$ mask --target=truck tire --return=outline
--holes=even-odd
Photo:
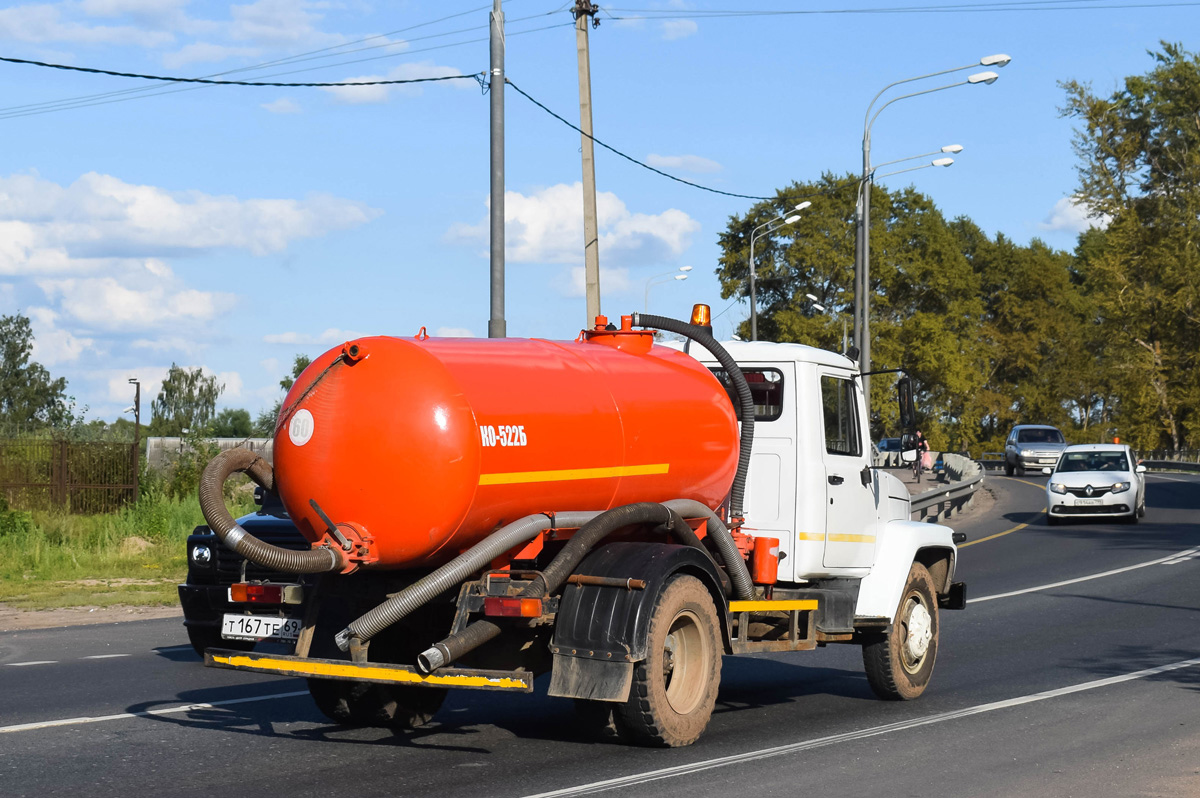
[[[680,574],[670,581],[655,602],[650,621],[647,658],[636,665],[627,703],[615,705],[614,720],[622,740],[640,745],[663,747],[681,747],[691,744],[701,736],[710,719],[718,692],[723,652],[716,609],[707,588],[695,577]]]
[[[926,566],[915,562],[911,567],[890,634],[873,636],[863,644],[863,660],[869,684],[878,697],[887,700],[910,700],[919,697],[929,684],[936,659],[939,637],[938,607],[935,588]]]
[[[239,651],[252,651],[257,644],[253,641],[226,640],[221,637],[219,628],[206,626],[188,626],[186,629],[191,646],[198,655],[203,658],[206,649],[215,648]]]

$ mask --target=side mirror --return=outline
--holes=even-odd
[[[912,433],[902,433],[900,441],[900,459],[902,463],[912,463],[916,461],[917,457],[917,442],[916,435]]]
[[[1147,472],[1147,469],[1145,465],[1138,464],[1135,469],[1136,473],[1142,474]]]
[[[1041,469],[1043,475],[1049,475],[1053,472],[1052,471],[1051,467],[1047,466]]]
[[[907,376],[902,376],[897,383],[897,393],[899,408],[900,425],[904,429],[911,429],[916,424],[914,403],[911,379]]]

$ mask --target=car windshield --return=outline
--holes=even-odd
[[[1098,452],[1067,452],[1061,459],[1057,468],[1057,472],[1114,471],[1128,471],[1128,461],[1124,452],[1114,451],[1100,451]]]
[[[1019,443],[1048,443],[1059,444],[1064,443],[1064,439],[1061,433],[1056,429],[1026,429],[1019,431],[1017,441]]]

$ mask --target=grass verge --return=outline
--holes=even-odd
[[[0,602],[18,609],[42,609],[79,606],[108,606],[116,604],[140,606],[170,605],[178,601],[176,586],[186,578],[185,538],[197,526],[205,523],[195,494],[179,499],[151,490],[140,501],[117,512],[103,515],[70,515],[63,513],[13,511],[0,504]],[[230,506],[235,517],[253,511],[253,503]]]

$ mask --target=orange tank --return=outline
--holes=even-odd
[[[539,511],[604,510],[634,502],[692,498],[716,509],[728,493],[737,466],[738,434],[733,405],[717,380],[703,365],[677,350],[652,345],[652,333],[631,330],[627,316],[621,331],[588,330],[574,342],[522,339],[463,339],[372,337],[355,340],[318,357],[298,379],[284,401],[273,444],[277,489],[294,522],[312,543],[327,539],[326,524],[309,504],[311,499],[354,545],[350,560],[363,567],[400,568],[432,565],[451,558],[508,522]]]

